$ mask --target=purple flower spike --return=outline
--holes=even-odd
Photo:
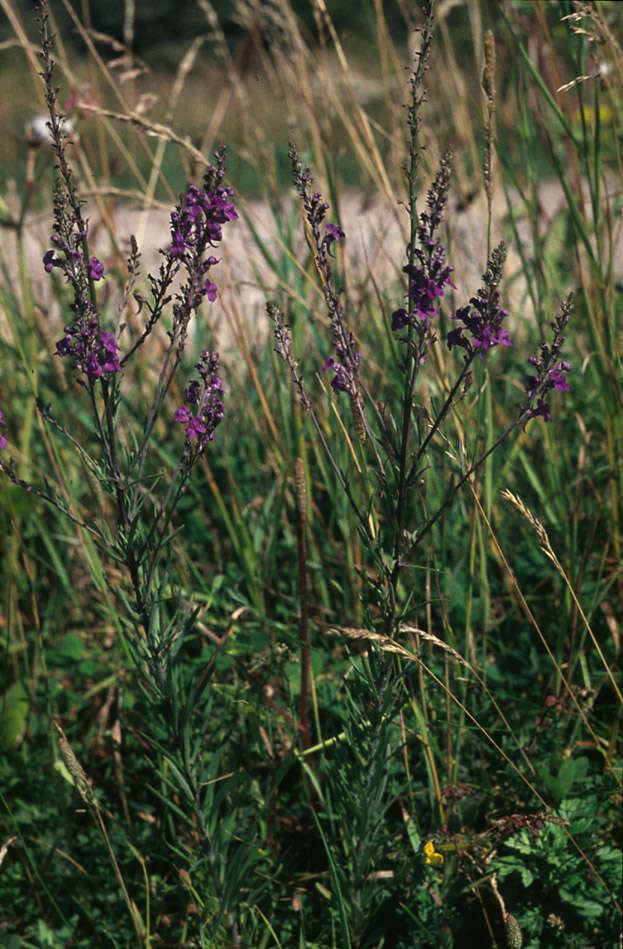
[[[565,338],[563,332],[568,322],[573,305],[573,299],[570,295],[562,304],[560,312],[551,324],[554,331],[554,336],[551,345],[541,342],[538,355],[530,356],[528,360],[536,372],[526,377],[526,386],[527,402],[521,407],[524,414],[524,427],[530,419],[539,416],[547,422],[551,419],[549,404],[545,401],[544,396],[553,389],[562,392],[569,392],[569,386],[565,374],[571,371],[571,366],[567,361],[559,358]],[[533,405],[536,398],[536,406]]]
[[[185,453],[192,456],[194,461],[202,453],[208,442],[215,439],[214,431],[224,417],[223,386],[222,380],[217,376],[218,368],[218,354],[203,350],[199,361],[195,365],[201,380],[191,379],[185,391],[185,404],[177,408],[173,419],[184,426],[186,430],[186,440]]]
[[[345,238],[344,230],[338,225],[324,222],[329,205],[318,191],[312,192],[313,179],[309,168],[303,168],[294,144],[290,143],[289,156],[291,160],[293,182],[303,201],[305,216],[311,232],[311,238],[315,253],[315,262],[322,279],[324,294],[329,313],[333,335],[331,342],[337,358],[331,357],[326,361],[323,370],[332,370],[335,374],[331,384],[334,392],[348,392],[353,397],[358,398],[358,370],[360,359],[353,334],[348,329],[342,304],[333,273],[331,246]],[[281,345],[284,339],[282,334]]]
[[[173,277],[181,270],[185,271],[186,279],[176,295],[174,309],[175,334],[179,341],[179,349],[183,349],[191,316],[197,311],[205,298],[214,303],[217,297],[217,286],[209,277],[209,270],[218,263],[218,258],[209,252],[222,238],[222,226],[239,218],[233,203],[233,189],[222,184],[225,171],[225,151],[222,149],[216,152],[217,164],[208,168],[201,187],[191,184],[181,196],[170,216],[170,246],[160,251],[166,261],[161,267],[159,277],[152,280],[154,295],[164,298]]]
[[[407,326],[414,327],[422,343],[430,336],[430,322],[437,314],[439,301],[444,295],[446,286],[456,289],[450,275],[454,269],[446,263],[445,249],[436,236],[436,231],[442,221],[450,180],[450,156],[446,154],[427,196],[427,208],[420,216],[416,231],[417,245],[412,250],[412,261],[402,269],[409,276],[409,287],[407,297],[408,310],[402,307],[392,313],[392,330],[396,332]]]
[[[0,431],[0,450],[4,450],[7,445],[6,439]],[[0,411],[0,429],[6,428],[6,424],[4,420],[2,411]]]
[[[497,345],[512,346],[508,331],[502,327],[502,322],[509,313],[500,306],[499,286],[506,256],[506,250],[503,242],[493,252],[483,279],[483,285],[471,299],[469,304],[458,309],[452,319],[459,321],[464,325],[449,332],[446,339],[449,350],[458,345],[466,350],[467,358],[471,358],[477,351],[483,360],[488,350]],[[464,335],[466,330],[470,337]]]

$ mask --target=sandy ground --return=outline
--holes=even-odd
[[[205,314],[220,350],[231,351],[242,326],[250,349],[263,340],[269,327],[264,307],[268,298],[283,302],[286,296],[254,244],[252,233],[243,218],[224,228],[224,240],[217,253],[222,260],[210,273],[220,290],[216,303],[206,303]],[[370,200],[353,191],[343,195],[339,221],[346,233],[345,250],[348,279],[355,300],[366,288],[394,285],[405,261],[407,215],[403,207],[380,199]],[[486,204],[483,195],[461,210],[454,209],[450,198],[448,220],[449,261],[455,266],[454,278],[459,292],[457,305],[466,302],[479,286],[486,259]],[[25,260],[34,301],[44,313],[50,340],[56,340],[64,320],[58,302],[54,299],[50,277],[44,271],[41,258],[50,245],[50,216],[42,215],[27,218],[24,229]],[[158,267],[159,248],[167,246],[169,235],[169,215],[167,210],[144,210],[127,206],[118,206],[114,220],[119,248],[128,249],[130,233],[137,237],[141,251],[143,274]],[[510,243],[503,303],[510,312],[508,326],[512,336],[533,316],[522,275],[515,279],[521,268],[517,249]],[[242,204],[244,209],[273,252],[281,254],[271,210],[259,200]],[[20,291],[17,237],[12,229],[3,229],[0,250],[0,265],[19,297]],[[111,240],[97,207],[88,207],[86,212],[89,218],[92,251],[107,263],[111,263]],[[540,222],[544,232],[551,228],[559,210],[564,206],[564,196],[558,184],[542,184],[539,190],[542,211]],[[506,199],[501,193],[494,203],[494,244],[507,232],[503,221],[507,213]],[[623,243],[619,232],[614,270],[623,275]],[[531,254],[527,222],[522,222],[519,229],[529,258]],[[7,330],[0,304],[0,333]],[[574,264],[569,260],[570,287]],[[326,220],[337,220],[331,209]],[[403,305],[399,297],[391,308]],[[298,230],[303,241],[302,224]]]

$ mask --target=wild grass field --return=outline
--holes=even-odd
[[[197,38],[154,62],[134,54],[133,3],[124,4],[124,44],[90,29],[89,4],[41,4],[30,17],[15,0],[1,0],[0,107],[5,134],[0,146],[0,632],[0,944],[4,947],[149,947],[363,949],[470,946],[599,949],[622,945],[622,545],[623,17],[618,2],[400,2],[401,25],[375,0],[348,32],[335,29],[330,2],[310,0],[312,31],[287,0],[238,0],[233,43],[208,0],[197,0]]]

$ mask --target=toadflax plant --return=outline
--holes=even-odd
[[[552,389],[565,392],[570,365],[562,356],[564,334],[572,308],[572,298],[565,300],[552,324],[553,340],[528,359],[531,369],[524,382],[524,397],[518,401],[510,423],[472,461],[453,448],[447,424],[472,385],[478,366],[494,371],[505,349],[512,346],[507,310],[502,306],[500,287],[507,250],[502,242],[491,252],[480,286],[466,303],[450,311],[446,304],[449,289],[456,290],[454,273],[440,238],[451,180],[451,154],[444,155],[420,213],[417,207],[418,136],[424,72],[432,38],[433,4],[421,3],[426,18],[421,47],[411,79],[407,178],[409,239],[406,250],[404,296],[391,314],[391,327],[399,352],[398,373],[388,370],[387,377],[395,382],[394,414],[378,398],[366,382],[366,359],[350,327],[348,313],[334,273],[334,250],[346,236],[340,225],[326,222],[329,206],[314,188],[310,168],[303,168],[295,145],[290,145],[292,180],[301,200],[306,230],[330,320],[325,352],[314,365],[294,352],[292,334],[283,310],[273,301],[266,306],[274,327],[275,351],[286,364],[294,386],[339,483],[353,509],[371,565],[364,578],[365,629],[349,630],[347,617],[340,620],[339,633],[367,641],[367,657],[355,670],[348,691],[345,737],[335,748],[324,787],[323,812],[331,832],[325,837],[334,884],[349,912],[341,914],[344,944],[374,944],[374,927],[383,897],[374,872],[383,866],[382,816],[399,791],[389,779],[400,745],[390,724],[405,703],[400,662],[391,658],[406,635],[418,631],[407,625],[417,597],[417,579],[409,579],[411,566],[426,561],[424,539],[492,453],[537,415],[547,422],[552,415],[546,397]],[[329,372],[333,399],[351,402],[353,424],[348,431],[352,466],[346,467],[337,445],[330,443],[309,383],[310,372]],[[442,346],[455,358],[443,399],[431,418],[421,395],[434,348]],[[454,456],[458,470],[442,490],[441,502],[431,511],[425,501],[427,480],[435,477],[434,453],[440,447]],[[411,694],[420,729],[425,729],[424,714]],[[441,309],[452,328],[442,332]]]
[[[42,72],[49,114],[48,126],[56,158],[52,243],[41,264],[54,281],[68,316],[53,355],[65,363],[88,402],[95,435],[93,444],[84,444],[72,434],[75,426],[55,406],[37,403],[43,420],[70,443],[112,500],[110,519],[84,521],[60,492],[23,480],[12,457],[7,458],[10,405],[0,413],[0,467],[13,483],[45,500],[87,532],[110,562],[122,568],[125,580],[109,585],[117,606],[115,624],[120,628],[151,711],[152,732],[147,734],[157,757],[165,758],[168,787],[195,830],[207,879],[205,918],[225,921],[230,937],[237,925],[226,917],[237,898],[237,883],[230,873],[227,894],[222,871],[235,813],[222,825],[215,799],[225,800],[228,782],[220,783],[218,796],[213,787],[215,760],[204,754],[210,701],[205,689],[210,669],[203,669],[199,677],[182,660],[181,645],[195,623],[196,611],[182,604],[170,551],[176,511],[192,471],[213,440],[226,411],[218,354],[204,349],[183,389],[183,402],[171,411],[171,389],[179,373],[193,322],[200,321],[201,307],[217,298],[217,287],[211,274],[219,261],[214,253],[223,238],[223,228],[238,218],[231,188],[224,184],[226,153],[222,148],[198,185],[190,184],[170,214],[170,243],[160,251],[160,267],[148,276],[151,294],[145,297],[136,288],[141,257],[133,237],[120,319],[115,324],[101,306],[100,288],[108,282],[105,266],[90,250],[88,225],[71,166],[63,116],[58,112],[46,3],[39,5]],[[139,422],[124,410],[124,375],[166,313],[168,321],[165,344],[154,374],[155,383]],[[172,471],[154,478],[155,427],[158,418],[179,429],[184,441]],[[134,298],[143,327],[132,332],[122,316]],[[243,876],[246,862],[238,852],[237,867]]]

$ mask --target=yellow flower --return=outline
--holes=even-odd
[[[435,846],[430,840],[424,845],[424,849],[426,856],[426,863],[437,867],[442,865],[444,861],[444,856],[440,853],[435,851]]]

